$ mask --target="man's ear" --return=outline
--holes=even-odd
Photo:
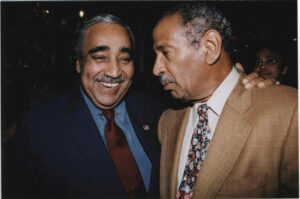
[[[81,65],[79,61],[77,59],[76,64],[76,69],[77,73],[79,73],[80,75],[81,69]]]
[[[208,30],[205,34],[204,36],[206,49],[207,50],[206,55],[206,61],[208,65],[212,65],[219,59],[222,46],[222,38],[220,34],[215,30]]]

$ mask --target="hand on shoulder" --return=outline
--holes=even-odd
[[[251,73],[247,75],[244,75],[243,80],[242,78],[242,83],[243,83],[246,89],[251,89],[252,87],[265,88],[270,86],[276,83],[275,79],[265,79],[259,76],[258,73],[254,72]],[[242,65],[241,64],[237,62],[235,65],[235,66],[240,73],[244,73],[244,69]]]

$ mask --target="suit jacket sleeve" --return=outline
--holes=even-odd
[[[168,182],[166,179],[167,174],[166,173],[164,169],[165,169],[166,165],[166,153],[162,153],[161,155],[160,166],[160,197],[163,198],[167,198],[167,194],[166,192],[168,189],[166,182]],[[165,130],[164,129],[165,119],[168,111],[164,111],[159,120],[158,127],[158,138],[162,148],[160,149],[163,151],[167,150],[165,148],[167,144],[166,145],[166,140],[167,134],[166,136],[167,131]]]
[[[280,194],[283,196],[298,197],[298,163],[298,105],[296,105],[294,109],[289,127],[284,149],[282,153],[282,160],[280,176],[281,182],[280,189],[281,187]]]
[[[15,137],[5,146],[8,153],[7,156],[6,161],[4,165],[6,173],[5,173],[3,186],[4,195],[9,198],[13,198],[22,196],[23,197],[28,197],[35,191],[31,189],[35,183],[35,177],[33,177],[37,175],[32,175],[34,172],[33,166],[34,162],[30,153],[27,153],[28,147],[31,143],[29,139],[28,140],[30,130],[30,126],[27,121],[25,117],[19,124],[16,130]]]

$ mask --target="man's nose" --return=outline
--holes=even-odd
[[[115,78],[120,76],[122,72],[122,71],[118,62],[116,61],[110,61],[105,71],[105,75]]]
[[[155,76],[159,76],[161,74],[165,72],[165,67],[163,63],[160,59],[159,56],[157,56],[153,67],[153,73]]]

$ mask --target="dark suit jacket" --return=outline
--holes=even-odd
[[[79,88],[66,95],[41,105],[27,112],[17,128],[16,135],[8,147],[8,162],[10,163],[3,171],[5,174],[3,190],[9,197],[48,198],[127,198],[111,159],[94,122],[90,112],[79,90]],[[160,146],[157,139],[157,122],[162,111],[162,106],[159,105],[159,101],[151,95],[132,93],[125,97],[126,106],[131,122],[140,141],[152,164],[151,180],[148,196],[150,198],[158,196],[159,176],[158,172],[160,153]],[[148,125],[150,129],[144,129],[142,125]]]

